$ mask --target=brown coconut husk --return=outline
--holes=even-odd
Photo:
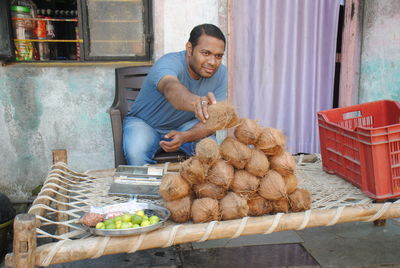
[[[171,213],[170,219],[178,223],[183,223],[189,221],[191,214],[191,209],[192,199],[188,196],[181,199],[173,200],[174,201],[165,202],[165,206]]]
[[[260,183],[260,179],[255,176],[244,170],[236,170],[235,172],[233,181],[232,181],[230,189],[236,193],[242,196],[246,196],[251,195],[257,192]]]
[[[223,220],[237,219],[240,218],[247,216],[249,209],[246,199],[233,192],[228,192],[228,193],[220,202],[221,215]]]
[[[282,153],[282,154],[270,157],[269,159],[270,163],[270,167],[275,170],[283,176],[288,176],[294,174],[294,172],[296,168],[296,163],[294,157],[288,152],[286,151]]]
[[[304,189],[298,188],[293,193],[289,195],[289,201],[290,207],[293,212],[298,212],[306,210],[310,210],[312,202],[311,193],[308,191]]]
[[[278,213],[280,212],[284,213],[288,213],[289,209],[289,202],[287,198],[286,197],[278,200],[272,201],[273,211],[274,213]]]
[[[248,216],[260,216],[262,215],[271,213],[273,210],[272,203],[261,196],[257,194],[255,194],[251,196],[250,195],[247,201],[249,208]]]
[[[182,198],[191,194],[191,189],[188,183],[182,178],[180,174],[176,173],[166,173],[162,178],[159,190],[160,194],[163,199],[167,201],[171,201]]]
[[[192,205],[191,212],[191,218],[194,223],[198,223],[207,222],[215,220],[220,220],[221,215],[218,201],[214,199],[205,197],[207,198],[203,198],[194,200]]]
[[[283,132],[275,128],[267,127],[269,128],[263,128],[255,147],[263,152],[267,155],[278,155],[282,153],[284,151],[284,147],[286,142],[286,138],[283,133]]]
[[[260,183],[260,187],[258,192],[260,195],[268,200],[278,200],[284,197],[286,197],[287,193],[285,182],[282,177],[279,173],[273,170],[269,170],[267,174],[261,179]]]
[[[219,200],[223,198],[226,194],[227,190],[224,188],[220,186],[218,186],[212,183],[206,182],[198,185],[194,185],[193,189],[195,193],[197,198],[203,198],[207,197]]]
[[[269,169],[270,165],[269,161],[265,154],[259,150],[255,149],[251,149],[251,156],[245,167],[246,171],[250,173],[255,176],[261,177],[265,176]]]
[[[290,175],[288,176],[284,176],[283,179],[284,179],[287,191],[287,194],[291,194],[292,193],[297,189],[298,185],[298,178],[294,175]]]
[[[206,129],[214,131],[225,129],[233,127],[237,125],[239,121],[239,119],[233,106],[225,102],[217,102],[216,104],[212,104],[208,106],[208,111],[209,117],[204,125]]]
[[[227,137],[222,143],[220,146],[220,151],[223,158],[231,164],[238,169],[243,169],[247,163],[251,156],[251,149],[247,146],[232,137]]]
[[[185,179],[189,184],[191,186],[194,184],[200,184],[204,182],[205,180],[205,173],[206,171],[204,166],[201,162],[197,157],[191,157],[183,162],[181,165],[180,173],[183,179]]]
[[[231,183],[234,177],[234,167],[231,165],[226,161],[222,159],[220,159],[212,166],[208,172],[208,175],[206,179],[210,182],[214,184],[222,187],[225,189],[229,189]]]
[[[198,158],[204,165],[211,166],[214,164],[221,158],[219,150],[219,146],[215,140],[211,138],[204,138],[196,144],[196,155]]]
[[[234,134],[237,139],[241,142],[248,145],[252,144],[252,145],[256,144],[261,133],[262,128],[258,125],[256,121],[246,118],[241,118],[239,124],[235,129]]]

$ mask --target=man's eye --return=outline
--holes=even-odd
[[[207,56],[209,55],[209,52],[201,52],[202,55]]]
[[[223,57],[223,55],[217,54],[215,57],[218,59],[222,59]]]

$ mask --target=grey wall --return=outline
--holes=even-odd
[[[400,0],[369,0],[364,2],[362,45],[360,85],[359,92],[359,103],[383,99],[391,99],[400,101]]]
[[[56,67],[47,68],[35,67],[9,67],[0,67],[0,192],[6,193],[12,200],[24,199],[30,196],[31,190],[43,181],[52,163],[51,151],[57,149],[67,149],[69,166],[78,171],[93,169],[111,168],[114,164],[112,136],[109,116],[106,109],[111,106],[114,95],[114,68],[88,67],[68,67],[64,68]]]

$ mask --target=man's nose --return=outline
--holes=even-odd
[[[215,65],[216,61],[215,55],[210,55],[208,59],[208,63],[211,65]]]

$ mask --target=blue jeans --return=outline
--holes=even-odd
[[[123,122],[123,152],[128,165],[132,165],[139,166],[147,164],[153,164],[157,162],[153,160],[155,155],[161,148],[159,144],[160,140],[165,140],[164,136],[172,130],[155,129],[139,118],[136,117],[126,116]],[[182,145],[180,149],[188,155],[190,156],[194,155],[196,142],[189,142]],[[199,122],[196,118],[195,120],[190,120],[175,130],[177,131],[185,131],[190,129]]]

